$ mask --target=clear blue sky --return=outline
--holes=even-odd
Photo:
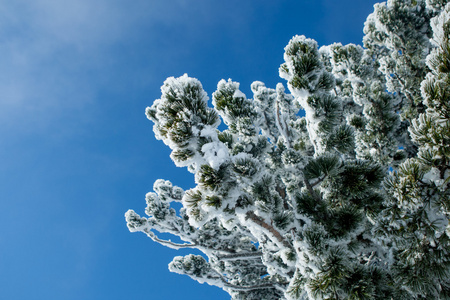
[[[283,61],[283,49],[293,35],[303,34],[325,45],[335,42],[361,43],[363,24],[375,1],[367,0],[248,0],[213,1],[209,0],[0,0],[0,212],[0,299],[16,300],[181,299],[229,299],[228,295],[217,288],[199,284],[186,276],[169,273],[167,266],[173,256],[190,253],[165,248],[138,233],[131,234],[126,227],[124,213],[130,208],[144,215],[145,202],[144,197],[158,178],[168,179],[185,189],[193,186],[193,177],[184,169],[175,168],[170,160],[168,149],[153,137],[152,124],[144,115],[144,109],[160,96],[160,87],[166,77],[187,74],[200,79],[209,95],[213,92],[219,79],[231,79],[241,82],[241,88],[250,98],[249,87],[252,81],[261,80],[271,87],[284,80],[278,78],[278,67]]]

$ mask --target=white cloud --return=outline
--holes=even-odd
[[[106,29],[116,30],[113,26],[117,17],[113,12],[102,10],[90,1],[60,1],[40,0],[38,1],[4,1],[0,3],[0,12],[3,17],[0,22],[0,115],[3,122],[11,121],[15,122],[15,117],[21,113],[24,118],[28,115],[42,111],[49,111],[66,101],[82,102],[91,97],[93,92],[92,87],[87,87],[82,73],[89,68],[89,64],[99,58],[102,47],[113,42],[120,34],[119,30],[114,32]]]
[[[22,0],[0,0],[0,76],[0,126],[4,128],[17,128],[20,119],[35,118],[34,122],[41,124],[47,123],[62,110],[80,110],[94,100],[99,89],[105,88],[113,76],[111,68],[121,58],[115,47],[124,43],[144,24],[170,23],[171,16],[161,14],[163,1],[150,1],[80,0],[75,1],[43,0],[26,1]]]
[[[219,28],[233,28],[233,32],[240,32],[245,29],[246,20],[251,10],[248,4],[233,8],[233,4],[223,4],[213,5],[209,1],[163,0],[135,0],[131,1],[119,0],[82,0],[72,1],[50,0],[0,0],[0,92],[0,130],[22,127],[48,126],[62,112],[72,111],[77,112],[85,112],[90,105],[97,101],[99,91],[113,89],[129,74],[121,75],[116,65],[126,65],[126,59],[140,60],[129,53],[133,47],[153,46],[147,51],[157,51],[160,56],[152,66],[155,73],[160,72],[159,66],[164,63],[172,63],[167,51],[179,55],[188,51],[190,46],[210,42],[204,39],[217,38],[221,33]],[[141,82],[148,81],[154,74],[145,74],[145,78],[134,79]],[[120,53],[121,49],[127,49],[128,53]],[[156,88],[162,82],[156,82]],[[23,120],[30,122],[24,125]],[[190,57],[187,53],[182,57]],[[130,66],[126,71],[131,72]]]

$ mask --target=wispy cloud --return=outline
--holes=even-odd
[[[24,117],[48,111],[65,102],[72,101],[75,106],[92,97],[93,90],[86,85],[86,75],[82,75],[91,65],[95,65],[103,47],[109,43],[113,43],[120,33],[113,28],[118,15],[104,10],[109,6],[104,5],[102,10],[93,5],[94,1],[71,1],[73,2],[41,0],[32,2],[26,1],[3,1],[0,5],[0,12],[3,17],[0,22],[0,90],[1,118],[3,122],[11,121],[20,114]],[[107,27],[113,29],[108,32]]]
[[[146,4],[147,1],[129,1],[87,0],[69,1],[47,0],[26,1],[22,0],[12,1],[0,1],[0,69],[0,124],[3,128],[17,125],[17,120],[22,117],[23,119],[38,115],[41,123],[57,114],[59,110],[77,110],[92,101],[99,89],[108,84],[112,74],[108,68],[120,57],[115,47],[126,42],[141,25],[168,23],[173,16],[161,14],[162,1],[152,1],[152,4]]]
[[[133,81],[148,81],[154,74],[142,74],[151,68],[154,73],[161,72],[160,65],[165,63],[173,65],[178,63],[174,58],[189,60],[188,48],[197,50],[222,35],[230,41],[246,40],[241,36],[233,36],[248,33],[248,18],[252,18],[253,11],[250,5],[232,1],[217,5],[205,0],[197,1],[174,0],[169,3],[164,0],[147,1],[143,0],[126,1],[122,0],[79,0],[75,1],[41,0],[30,1],[22,0],[0,0],[0,94],[0,131],[24,127],[49,126],[53,120],[63,113],[72,112],[85,116],[86,108],[98,101],[97,97],[102,90],[114,89],[135,74],[144,77]],[[133,60],[134,65],[140,67],[150,58],[156,61],[139,71],[132,71],[126,59]],[[137,58],[143,51],[158,52],[159,57],[148,55],[144,58]],[[156,87],[161,83],[159,78]]]

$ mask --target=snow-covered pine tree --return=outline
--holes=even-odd
[[[126,213],[128,229],[143,232],[156,242],[175,249],[196,247],[205,255],[176,256],[169,266],[170,270],[224,289],[235,299],[450,299],[450,193],[449,189],[450,173],[450,4],[445,0],[391,0],[377,5],[365,24],[364,46],[335,44],[319,48],[316,41],[295,35],[286,47],[279,75],[287,80],[288,94],[281,83],[272,90],[259,81],[252,84],[253,99],[248,99],[239,89],[239,82],[221,80],[212,96],[213,108],[207,106],[208,98],[199,80],[185,76],[167,79],[161,89],[162,95],[145,113],[153,121],[155,135],[172,149],[171,157],[175,164],[195,174],[196,188],[185,191],[164,180],[155,181],[154,192],[147,194],[146,219],[131,210]],[[184,243],[177,243],[159,238],[157,232],[177,235]],[[174,201],[183,204],[178,213],[171,205]],[[221,118],[229,129],[218,130]]]

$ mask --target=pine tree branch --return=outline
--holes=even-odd
[[[408,91],[406,87],[406,83],[404,79],[395,72],[394,74],[398,80],[404,92],[404,94],[413,106],[415,102],[414,101],[412,93]]]
[[[283,200],[287,199],[286,198],[286,192],[285,188],[284,188],[277,184],[277,186],[275,188],[278,193]]]
[[[322,182],[326,177],[326,174],[324,177],[320,178],[314,183],[310,186],[313,187],[314,187]]]
[[[143,232],[154,241],[159,243],[163,245],[176,250],[184,248],[194,248],[204,252],[207,250],[213,251],[221,253],[225,256],[235,254],[236,252],[235,250],[230,248],[224,249],[218,249],[208,246],[202,245],[195,240],[191,240],[191,243],[180,244],[172,242],[171,240],[165,240],[161,239],[153,232],[147,227],[139,231]],[[178,235],[173,232],[169,232],[170,233],[177,236],[181,238],[181,231]]]
[[[249,291],[259,289],[264,289],[273,288],[282,289],[274,283],[268,283],[256,285],[241,286],[229,283],[225,277],[216,270],[214,270],[220,279],[224,284],[224,286],[232,289],[238,291]],[[281,290],[284,292],[284,289]]]
[[[144,231],[147,235],[149,237],[154,241],[159,243],[163,245],[176,250],[184,248],[198,248],[198,245],[194,243],[189,243],[181,244],[175,243],[170,240],[164,240],[157,237],[155,233],[147,229],[144,230]]]
[[[259,289],[277,288],[274,283],[260,284],[262,285],[244,286],[240,286],[232,284],[229,283],[225,281],[224,283],[226,287],[232,288],[233,290],[242,291],[247,291]]]
[[[272,226],[268,224],[264,221],[262,217],[257,216],[253,211],[249,211],[246,213],[246,217],[251,220],[258,225],[268,230],[276,239],[279,242],[284,246],[290,249],[292,249],[292,247],[290,243]]]
[[[320,202],[321,200],[321,199],[318,194],[314,191],[313,187],[307,179],[304,179],[304,183],[310,193],[316,200],[316,201]]]
[[[236,260],[254,258],[259,258],[262,256],[262,252],[261,251],[258,251],[254,252],[243,252],[225,255],[218,256],[216,257],[220,260]]]
[[[218,249],[208,246],[202,245],[195,240],[191,240],[191,243],[180,244],[172,242],[171,240],[163,240],[157,237],[158,236],[147,227],[141,230],[141,231],[147,234],[152,240],[161,244],[168,247],[176,250],[184,248],[194,248],[199,250],[205,252],[204,250],[208,250],[215,251],[221,253],[225,255],[231,255],[236,253],[235,249],[230,248],[224,249]],[[167,231],[163,233],[169,233],[177,236],[181,238],[183,236],[182,232],[174,227],[171,228],[174,230],[167,232]],[[157,230],[161,232],[160,230],[153,228],[153,229]],[[173,232],[174,231],[179,231],[177,233]]]
[[[267,115],[266,111],[264,111],[263,114],[265,122],[269,132],[269,135],[275,139],[275,134],[273,132],[271,127],[269,123],[269,119]]]
[[[235,250],[230,248],[224,249],[218,249],[211,247],[207,246],[203,246],[198,245],[196,248],[204,252],[203,249],[210,250],[223,253],[226,253],[225,256],[228,255],[232,255],[236,253],[236,251]]]
[[[286,127],[284,127],[281,121],[281,117],[279,105],[277,100],[276,103],[276,110],[275,115],[278,129],[280,133],[284,138],[285,139],[287,148],[290,149],[291,147],[287,125],[285,122]]]

